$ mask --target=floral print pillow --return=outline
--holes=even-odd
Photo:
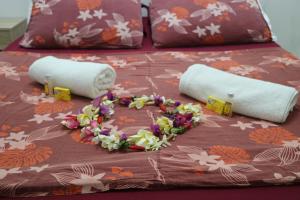
[[[261,8],[257,0],[172,0],[164,0],[162,4],[162,0],[152,0],[150,7],[150,15],[152,27],[152,36],[155,46],[160,47],[200,46],[203,45],[215,45],[241,43],[247,43],[272,42],[272,35],[268,20]]]
[[[32,14],[29,26],[20,45],[26,48],[136,48],[141,47],[143,38],[143,32],[141,10],[141,4],[140,0],[33,0]]]

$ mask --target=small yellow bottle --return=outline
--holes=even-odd
[[[54,92],[53,81],[50,75],[46,75],[45,78],[44,90],[46,95],[53,96],[54,96]]]

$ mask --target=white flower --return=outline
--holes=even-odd
[[[27,146],[27,145],[31,144],[29,143],[25,140],[20,140],[22,141],[16,141],[18,142],[12,141],[8,141],[9,145],[10,145],[9,149],[16,149],[25,150]]]
[[[220,168],[228,170],[231,170],[233,166],[237,166],[233,164],[224,164],[226,163],[222,160],[221,160],[216,163],[211,164],[207,164],[208,168],[209,167],[208,171],[214,171],[220,169]]]
[[[0,180],[5,178],[7,175],[12,174],[19,174],[23,172],[18,170],[20,169],[18,168],[13,168],[8,170],[2,169],[0,169]]]
[[[206,165],[215,163],[219,163],[217,162],[219,161],[215,160],[220,158],[220,156],[214,155],[207,155],[209,154],[205,151],[202,151],[199,156],[199,154],[188,154],[189,157],[194,161],[198,161],[200,165]]]
[[[72,28],[74,29],[69,29],[67,36],[72,37],[77,37],[79,33],[77,29],[78,28]]]
[[[6,138],[6,140],[14,140],[19,141],[27,137],[28,137],[28,135],[24,135],[25,132],[23,130],[22,132],[18,132],[18,133],[11,132],[9,137]]]
[[[197,27],[193,32],[194,33],[196,33],[200,39],[202,36],[204,36],[208,35],[206,33],[206,29],[203,29],[198,26]]]
[[[252,129],[255,127],[251,126],[254,124],[250,123],[244,123],[240,121],[238,121],[237,124],[233,124],[229,126],[236,127],[237,127],[241,129],[241,130]]]
[[[79,11],[80,13],[80,15],[76,18],[81,19],[84,21],[88,20],[86,19],[91,19],[94,17],[90,14],[90,10],[87,10],[83,11]]]
[[[43,114],[45,115],[34,114],[34,117],[31,119],[27,121],[30,122],[37,122],[35,123],[39,124],[43,123],[45,121],[53,121],[53,118],[50,117],[51,114]]]
[[[61,119],[61,120],[65,119],[66,116],[71,115],[72,115],[72,110],[71,112],[65,113],[58,113],[56,117],[54,118],[57,119]]]
[[[103,17],[107,16],[106,12],[105,14],[102,9],[99,10],[95,10],[93,16],[98,18],[100,21]]]
[[[213,23],[212,22],[209,26],[205,26],[207,27],[205,28],[209,30],[211,35],[213,35],[221,33],[220,30],[221,25],[216,25]]]
[[[94,142],[97,143],[101,142],[101,146],[104,148],[108,149],[109,151],[118,150],[120,147],[121,134],[115,130],[112,130],[109,136],[104,135],[100,135],[100,134],[93,139]]]

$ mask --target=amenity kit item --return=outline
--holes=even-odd
[[[48,56],[37,60],[30,66],[29,73],[30,78],[42,84],[45,84],[46,77],[50,75],[52,83],[54,87],[62,87],[70,89],[72,93],[82,96],[91,98],[95,98],[106,93],[108,89],[109,89],[114,85],[116,77],[116,73],[114,69],[109,65],[89,62],[78,62],[70,60],[55,58],[57,57]]]
[[[274,83],[257,80],[235,75],[200,64],[194,64],[182,75],[179,88],[181,93],[185,94],[203,102],[207,102],[209,96],[213,96],[232,103],[234,112],[248,116],[270,121],[281,123],[285,122],[290,112],[296,104],[298,99],[298,91],[294,88]]]

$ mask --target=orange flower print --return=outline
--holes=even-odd
[[[85,144],[95,145],[95,143],[93,142],[88,141],[84,141],[81,137],[81,131],[79,130],[74,130],[70,135],[73,140],[78,143]]]
[[[35,106],[35,114],[42,114],[57,113],[66,111],[70,110],[74,107],[74,103],[70,101],[69,102],[63,101],[56,101],[52,103],[47,102],[41,103]]]
[[[230,69],[231,68],[235,67],[239,67],[241,64],[236,61],[232,60],[227,60],[223,61],[219,60],[221,61],[217,61],[210,63],[211,66],[221,70],[226,70],[226,71]]]
[[[218,146],[214,146],[210,147],[209,152],[209,154],[216,155],[220,156],[220,160],[222,160],[227,164],[234,164],[243,163],[247,163],[250,161],[250,157],[249,153],[245,150],[241,148],[228,146],[224,146],[216,145]]]
[[[46,41],[45,40],[43,37],[38,35],[39,36],[35,36],[34,39],[34,41],[38,44],[45,44]]]
[[[51,148],[47,147],[38,147],[34,144],[32,144],[25,147],[27,148],[23,150],[17,149],[10,149],[6,150],[2,153],[0,153],[0,168],[6,169],[27,167],[33,166],[45,161],[46,160],[51,156],[53,152],[52,152]]]
[[[210,4],[218,3],[217,2],[217,0],[194,0],[194,3],[197,5],[204,7],[206,7]]]
[[[71,186],[66,186],[63,188],[56,189],[52,191],[52,194],[57,196],[68,195],[74,195],[81,194],[82,192],[82,186],[70,185]]]
[[[253,141],[259,144],[264,144],[281,145],[285,141],[297,140],[297,138],[294,134],[283,128],[279,127],[276,127],[274,128],[258,129],[254,131],[249,134],[249,138]]]
[[[177,18],[180,19],[188,18],[190,14],[189,15],[189,11],[185,8],[181,7],[173,7],[171,10],[171,12],[176,14]]]
[[[156,31],[163,32],[167,32],[168,30],[168,24],[165,22],[161,23],[159,26],[158,25],[156,29],[158,30]]]
[[[112,167],[112,173],[118,175],[122,177],[132,177],[134,176],[133,172],[127,170],[127,171],[120,167]]]
[[[115,28],[109,28],[107,29],[106,29],[102,32],[101,37],[101,39],[105,42],[109,44],[114,44],[118,43],[120,38],[117,35],[117,29]]]
[[[133,19],[131,19],[129,23],[129,27],[133,29],[138,28],[141,26],[141,22],[140,24],[139,20]]]
[[[224,37],[220,34],[216,34],[214,35],[210,35],[203,38],[203,43],[209,45],[217,45],[224,44]]]
[[[0,129],[0,137],[4,137],[8,136],[10,132],[19,132],[23,130],[21,129],[27,126],[24,125],[13,127],[11,125],[7,124],[3,124]]]
[[[77,5],[80,11],[81,10],[92,10],[97,8],[101,6],[102,2],[102,0],[77,0]]]

